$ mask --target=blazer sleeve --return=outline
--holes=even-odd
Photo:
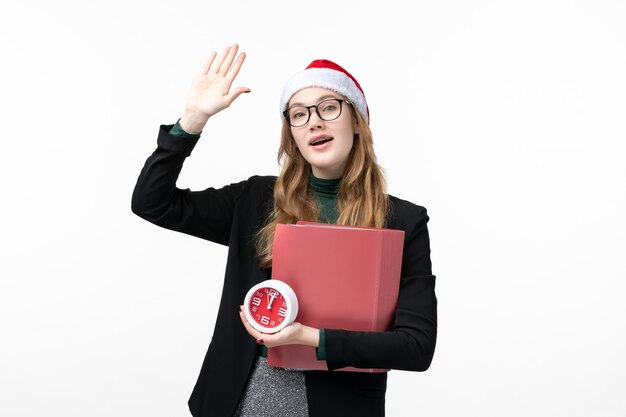
[[[400,218],[398,223],[405,231],[405,237],[399,295],[393,328],[385,332],[363,332],[329,329],[325,329],[325,349],[327,365],[330,370],[351,366],[359,368],[376,368],[424,371],[429,368],[434,354],[437,330],[437,301],[435,293],[435,277],[432,273],[431,269],[429,236],[427,226],[429,218],[425,208],[411,204],[411,210],[396,213]]]
[[[235,203],[246,186],[246,181],[228,185],[218,189],[210,188],[200,191],[176,188],[176,183],[185,160],[191,153],[199,138],[188,138],[169,135],[172,125],[161,125],[159,132],[156,149],[146,161],[133,190],[131,206],[132,211],[140,217],[162,227],[212,241],[224,245],[228,245]]]

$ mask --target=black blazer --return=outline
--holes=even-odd
[[[243,393],[254,363],[257,345],[240,322],[238,309],[249,287],[270,278],[271,270],[260,268],[256,256],[253,236],[262,226],[273,204],[273,189],[276,178],[272,176],[254,176],[244,181],[231,184],[219,189],[211,188],[196,192],[176,188],[176,182],[186,157],[190,155],[198,140],[169,136],[170,126],[161,126],[156,149],[146,162],[137,181],[132,198],[132,212],[157,225],[224,245],[229,247],[222,295],[214,332],[197,381],[189,401],[189,407],[193,417],[232,416]],[[437,302],[435,294],[435,278],[431,272],[430,249],[427,223],[429,218],[424,208],[391,196],[387,228],[405,230],[400,290],[393,329],[386,332],[361,332],[326,329],[326,354],[329,371],[305,371],[305,380],[310,417],[325,416],[384,416],[387,373],[363,373],[331,371],[345,366],[423,371],[429,367],[434,353],[437,327]]]

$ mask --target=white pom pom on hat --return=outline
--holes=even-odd
[[[289,101],[293,95],[304,88],[315,87],[325,88],[336,92],[346,97],[361,114],[369,125],[369,111],[363,90],[355,78],[347,71],[336,63],[326,59],[319,59],[311,62],[305,69],[293,75],[288,81],[283,90],[280,101],[280,109],[281,113],[286,110]]]

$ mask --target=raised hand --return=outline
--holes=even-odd
[[[246,87],[238,87],[231,90],[231,86],[239,71],[245,59],[245,53],[240,53],[237,57],[238,47],[237,43],[222,50],[219,56],[214,52],[212,52],[201,70],[193,80],[184,114],[180,121],[181,127],[189,133],[197,133],[201,131],[209,118],[220,111],[230,106],[233,101],[241,94],[251,90]]]

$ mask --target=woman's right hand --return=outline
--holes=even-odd
[[[194,79],[190,91],[184,114],[179,122],[183,130],[193,134],[201,132],[210,117],[229,106],[240,94],[251,91],[246,87],[238,87],[231,90],[231,86],[245,59],[245,53],[240,53],[237,57],[238,45],[234,44],[225,48],[217,58],[216,52],[211,53],[201,71]]]

